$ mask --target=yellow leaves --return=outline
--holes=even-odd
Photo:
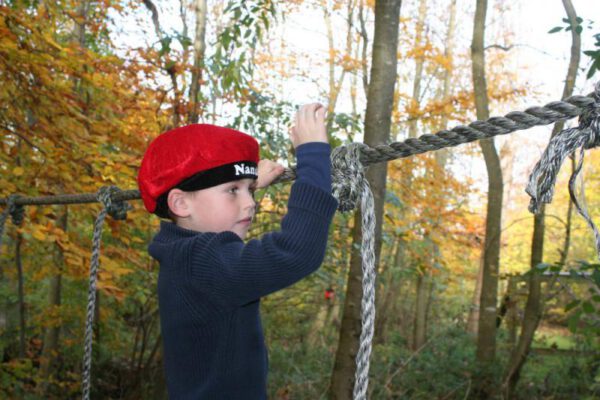
[[[260,206],[261,211],[270,212],[272,212],[276,211],[276,207],[270,196],[265,196],[261,199]]]
[[[49,221],[46,225],[31,223],[29,225],[19,228],[19,232],[26,235],[29,234],[35,239],[43,242],[54,243],[52,242],[60,242],[68,239],[65,232],[61,229],[56,227]],[[61,244],[59,243],[59,247]]]
[[[32,232],[32,236],[36,239],[40,241],[45,241],[46,239],[46,234],[41,230],[37,230],[37,229]]]
[[[123,300],[126,294],[123,288],[119,286],[118,282],[120,278],[133,272],[131,268],[127,267],[123,260],[116,260],[111,257],[102,255],[100,259],[100,267],[97,285],[99,289],[114,297],[118,300]]]
[[[25,173],[24,168],[20,167],[15,167],[12,172],[14,176],[21,176]]]

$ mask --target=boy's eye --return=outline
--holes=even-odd
[[[229,189],[229,193],[233,194],[237,193],[238,189],[237,187],[233,187]]]

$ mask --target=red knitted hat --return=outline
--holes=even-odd
[[[170,189],[177,188],[186,191],[199,190],[235,180],[247,178],[257,179],[257,165],[259,158],[258,143],[254,138],[244,133],[232,129],[206,124],[194,124],[169,130],[155,138],[150,144],[144,155],[138,175],[138,184],[142,199],[147,210],[164,218],[168,218],[167,196]]]

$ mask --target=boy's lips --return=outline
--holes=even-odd
[[[238,222],[238,223],[243,224],[250,224],[252,222],[252,218],[250,217],[243,219],[239,221]]]

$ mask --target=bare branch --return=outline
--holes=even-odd
[[[487,50],[493,48],[499,49],[505,51],[510,51],[512,48],[518,46],[516,45],[503,46],[498,44],[494,44],[485,47],[484,50]]]
[[[152,19],[155,29],[156,34],[159,39],[162,39],[162,30],[160,26],[159,18],[158,14],[158,10],[157,8],[151,0],[143,0],[144,5],[147,7],[152,14]]]

